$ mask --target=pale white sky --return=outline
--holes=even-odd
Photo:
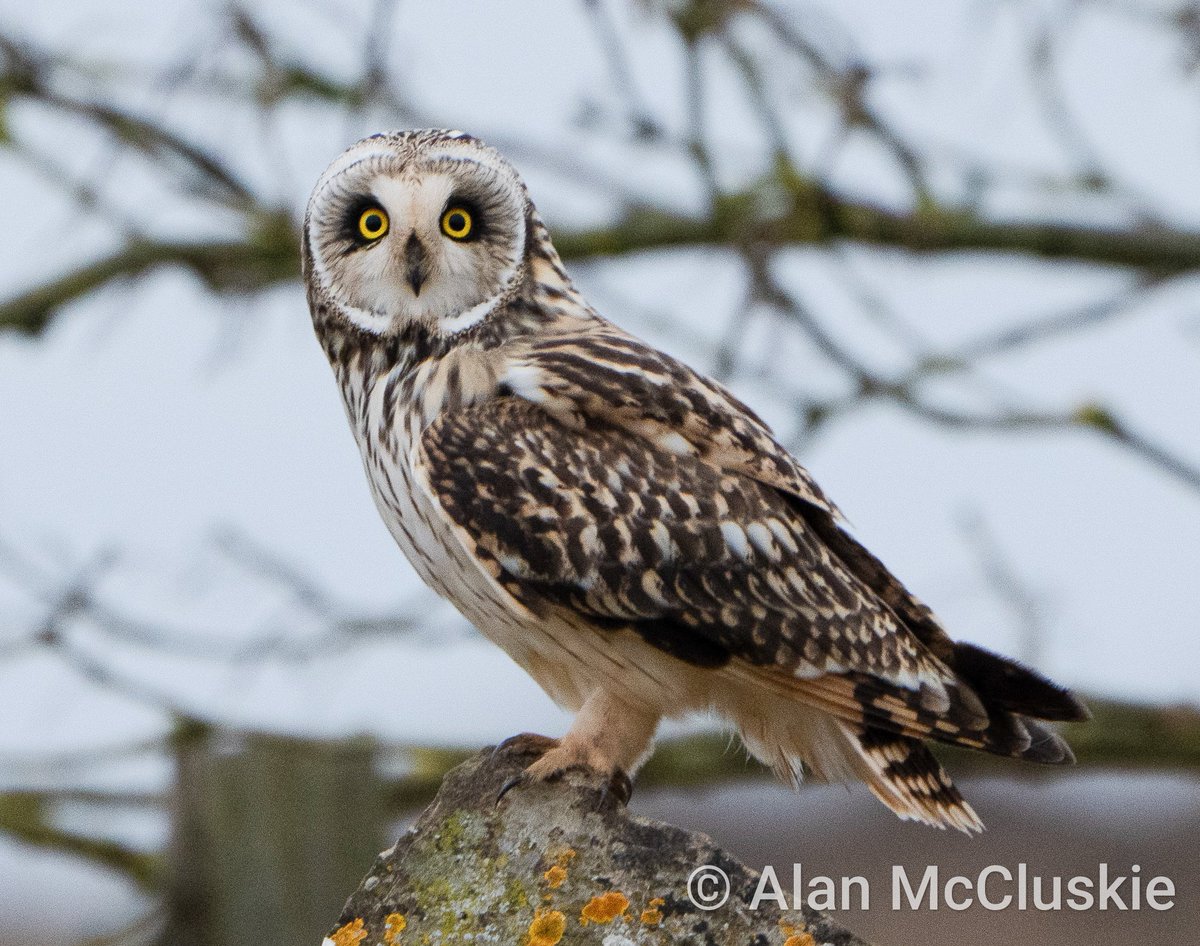
[[[63,314],[42,338],[0,337],[0,536],[64,576],[105,547],[123,555],[103,590],[111,604],[135,616],[234,639],[285,628],[298,637],[323,628],[210,549],[213,529],[232,525],[308,572],[356,614],[378,614],[417,600],[432,629],[449,628],[450,644],[418,640],[375,643],[300,664],[269,661],[248,668],[174,659],[79,633],[101,660],[170,691],[180,703],[234,723],[332,734],[371,731],[399,741],[483,742],[519,729],[561,727],[561,716],[501,653],[466,633],[458,617],[419,586],[378,520],[298,287],[221,303],[181,272],[160,272],[137,286],[117,285]],[[804,449],[804,459],[871,547],[935,607],[955,634],[1013,653],[1021,631],[988,587],[957,523],[964,509],[980,512],[1022,577],[1046,602],[1042,669],[1088,692],[1166,701],[1199,699],[1195,626],[1200,497],[1089,434],[1007,436],[945,433],[881,404],[838,424]],[[619,138],[611,112],[591,131],[577,125],[584,102],[606,102],[606,64],[577,5],[547,2],[477,3],[400,4],[388,56],[408,96],[431,121],[563,153],[665,206],[693,207],[701,191],[679,162]],[[874,101],[941,155],[969,149],[1032,176],[1068,167],[1030,92],[1011,83],[1032,5],[983,10],[975,4],[836,3],[803,12],[837,56],[863,55],[888,67]],[[1200,463],[1200,361],[1194,281],[1180,282],[1106,328],[988,364],[987,379],[1030,406],[1061,410],[1096,397],[1194,463]],[[1068,96],[1107,161],[1162,214],[1191,225],[1200,221],[1195,82],[1179,78],[1179,52],[1146,29],[1097,11],[1073,31],[1061,75]],[[1114,291],[1125,277],[1095,268],[965,256],[918,261],[888,252],[853,251],[851,267],[917,331],[941,347]],[[728,258],[700,251],[649,254],[628,262],[574,268],[578,280],[604,313],[705,369],[742,305],[742,274]],[[226,143],[240,170],[297,209],[326,161],[379,118],[352,121],[312,108],[289,110],[266,131],[244,110],[184,88],[128,95],[138,108],[168,108],[172,120],[202,140]],[[238,66],[238,55],[219,45],[221,3],[119,4],[94,0],[9,9],[5,18],[25,34],[100,58],[129,54],[149,64],[186,58],[205,68]],[[93,689],[50,657],[0,665],[0,750],[77,745],[133,737],[162,727],[160,714]],[[7,293],[111,246],[112,235],[12,158],[0,157],[0,202],[9,225],[0,234],[0,285]],[[105,195],[163,233],[219,232],[230,225],[162,192],[134,158],[118,157],[41,111],[18,107],[10,119],[19,130],[59,149],[67,166],[106,175]],[[792,328],[762,316],[750,324],[732,386],[788,436],[795,394],[836,392],[843,383]],[[904,349],[868,319],[847,288],[844,267],[807,249],[789,254],[780,272],[832,331],[883,367],[904,365]],[[321,4],[263,4],[255,13],[299,55],[311,60],[316,36],[333,73],[354,74],[367,3],[335,18]],[[748,180],[763,167],[762,138],[727,63],[711,56],[710,114],[723,179]],[[675,132],[682,127],[679,49],[653,21],[621,18],[636,78],[656,117]],[[514,155],[550,225],[604,220],[618,205],[604,189],[582,186],[521,152]],[[851,141],[833,177],[844,186],[888,202],[906,199],[897,170],[875,146]],[[824,104],[796,81],[779,81],[792,141],[806,162],[826,152],[831,126]],[[996,212],[1120,218],[1122,207],[1009,187],[994,202]],[[11,628],[37,619],[40,606],[0,580],[0,602]],[[975,398],[977,390],[946,385],[946,398]],[[396,711],[380,719],[381,691]]]

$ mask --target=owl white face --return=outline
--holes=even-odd
[[[311,196],[305,221],[309,276],[348,320],[365,331],[381,335],[396,333],[414,321],[440,334],[455,334],[484,319],[509,292],[524,271],[528,197],[514,169],[496,152],[472,138],[453,132],[420,132],[377,136],[361,141],[339,156],[324,173]]]

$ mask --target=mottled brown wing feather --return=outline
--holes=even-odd
[[[505,379],[516,393],[539,405],[565,423],[578,425],[583,417],[601,419],[674,452],[688,452],[721,469],[739,472],[838,519],[841,515],[808,473],[774,438],[768,426],[723,386],[605,321],[597,320],[587,332],[538,337],[512,347]]]
[[[904,689],[931,713],[947,711],[952,676],[895,617],[826,547],[783,495],[742,473],[719,469],[691,454],[678,455],[601,420],[568,429],[536,405],[512,396],[446,414],[425,431],[422,445],[430,486],[448,515],[503,567],[503,580],[515,595],[565,605],[594,618],[598,627],[629,626],[661,649],[710,666],[723,654],[793,679],[853,672],[892,691]]]

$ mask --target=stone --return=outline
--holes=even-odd
[[[784,911],[772,899],[750,909],[760,876],[715,846],[708,837],[630,814],[611,792],[588,773],[570,773],[554,783],[516,786],[497,801],[503,787],[534,758],[518,751],[484,751],[448,773],[437,797],[395,845],[380,855],[359,889],[352,895],[323,946],[461,946],[465,944],[517,946],[663,946],[677,943],[692,946],[867,946],[817,910]],[[689,879],[699,867],[718,868],[692,880],[694,889],[715,903],[724,892],[721,876],[728,877],[729,900],[714,909],[702,909],[689,897]]]

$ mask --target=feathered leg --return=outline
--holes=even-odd
[[[593,692],[580,709],[566,735],[560,741],[546,740],[543,754],[515,780],[504,787],[500,795],[521,784],[554,780],[570,770],[592,771],[606,778],[610,791],[623,801],[627,802],[632,790],[631,776],[648,757],[660,717],[657,712],[628,703],[601,689]],[[518,737],[528,744],[530,736]]]

